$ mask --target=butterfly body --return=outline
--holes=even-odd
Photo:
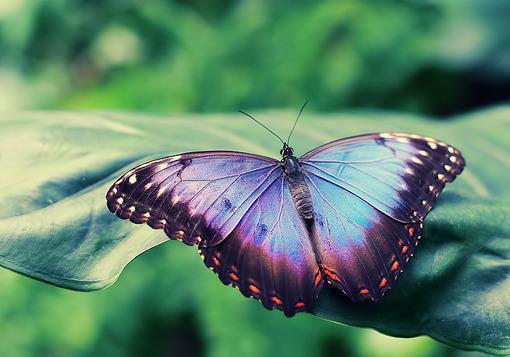
[[[400,133],[378,133],[341,139],[321,146],[297,158],[290,147],[284,144],[281,160],[246,153],[222,151],[184,153],[141,164],[121,176],[112,186],[106,195],[108,208],[119,217],[137,223],[146,223],[153,228],[162,229],[170,239],[197,246],[206,266],[213,270],[224,284],[235,286],[243,295],[257,299],[267,308],[281,310],[288,316],[312,310],[322,289],[327,285],[354,301],[370,300],[377,301],[392,287],[412,256],[422,235],[423,221],[443,188],[461,172],[465,163],[461,153],[450,145],[429,137]]]
[[[309,188],[306,182],[301,165],[296,157],[292,155],[283,157],[283,165],[284,177],[288,182],[292,197],[297,211],[304,220],[313,220],[313,203]]]

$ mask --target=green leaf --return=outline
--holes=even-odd
[[[104,195],[109,186],[121,173],[139,162],[178,152],[212,149],[233,149],[277,157],[280,147],[273,137],[239,115],[162,117],[115,113],[33,112],[0,117],[0,164],[2,175],[0,194],[0,264],[17,272],[60,286],[77,290],[96,290],[113,284],[126,265],[139,254],[167,240],[162,232],[117,219],[106,208]],[[397,287],[378,304],[362,303],[354,304],[328,290],[323,291],[314,313],[321,318],[349,325],[372,327],[383,333],[394,336],[428,335],[452,346],[498,354],[510,353],[510,212],[509,195],[510,144],[507,137],[510,127],[510,108],[499,108],[443,122],[411,116],[382,113],[367,113],[328,115],[305,115],[297,128],[293,142],[298,154],[332,139],[360,133],[382,131],[406,131],[435,137],[458,147],[466,157],[467,167],[464,173],[446,189],[426,221],[424,238],[408,270],[402,276]],[[294,115],[273,112],[257,115],[279,133],[287,133]]]

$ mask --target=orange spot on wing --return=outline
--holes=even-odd
[[[320,271],[319,269],[316,275],[314,283],[314,287],[317,287],[320,283],[322,280],[322,275]]]
[[[382,278],[381,283],[380,281],[379,287],[382,288],[386,286],[388,281],[387,280],[386,278]]]
[[[295,304],[295,307],[298,308],[303,307],[305,306],[304,302],[299,302]]]
[[[255,286],[256,285],[250,284],[248,287],[248,289],[252,292],[256,294],[260,294],[260,289]]]
[[[212,260],[215,266],[216,265],[217,267],[221,266],[221,262],[215,257],[212,257]]]
[[[239,280],[239,277],[234,273],[230,273],[229,275],[232,280],[237,281]]]
[[[414,234],[414,229],[415,228],[411,227],[409,229],[409,236],[411,236],[411,238]]]
[[[221,256],[222,256],[220,251],[217,251],[215,254],[217,258],[221,258]]]
[[[324,274],[328,276],[331,279],[337,282],[340,282],[340,279],[338,275],[334,272],[329,270],[330,269],[324,268]]]
[[[408,248],[410,247],[406,246],[403,246],[402,249],[402,254],[404,254],[408,252]]]
[[[360,292],[360,294],[368,294],[369,292],[369,290],[367,289],[361,289]]]
[[[391,267],[391,271],[395,271],[397,270],[399,266],[399,262],[397,261],[395,261]]]
[[[283,303],[283,301],[277,297],[276,296],[272,296],[274,297],[271,297],[271,301],[278,305],[282,305]]]

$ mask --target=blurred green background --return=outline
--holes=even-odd
[[[18,0],[0,2],[0,108],[111,108],[164,113],[183,112],[222,112],[240,109],[275,108],[297,108],[308,97],[314,109],[328,111],[365,107],[410,111],[442,116],[501,102],[510,99],[510,37],[507,32],[510,21],[510,5],[507,0],[467,1],[321,1],[149,0]]]
[[[296,111],[305,99],[311,99],[310,110],[326,112],[359,109],[395,110],[423,114],[441,118],[510,101],[510,2],[503,0],[441,2],[437,1],[332,1],[138,0],[4,0],[0,2],[0,111],[27,109],[109,109],[157,113],[215,113],[276,108]],[[288,320],[282,314],[261,309],[248,321],[236,319],[236,311],[256,302],[243,299],[233,288],[227,301],[205,301],[196,296],[203,289],[226,289],[210,275],[210,285],[198,288],[193,286],[194,274],[206,274],[193,251],[176,244],[168,244],[144,255],[132,263],[114,286],[102,292],[84,294],[57,289],[0,269],[0,354],[7,356],[94,356],[101,355],[250,356],[297,355],[310,356],[449,356],[476,355],[448,348],[428,338],[398,339],[383,336],[375,331],[335,325],[304,314]],[[183,271],[176,275],[165,267],[168,259],[182,261]]]

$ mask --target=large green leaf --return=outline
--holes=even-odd
[[[104,195],[111,182],[124,170],[147,159],[178,152],[211,149],[232,149],[276,156],[280,148],[270,135],[239,116],[201,116],[160,117],[114,113],[43,113],[37,112],[3,116],[0,120],[0,264],[17,272],[57,285],[78,290],[96,290],[112,284],[126,265],[137,255],[167,240],[163,233],[117,219],[106,209]],[[464,349],[475,349],[498,354],[510,353],[510,203],[509,173],[510,165],[510,109],[501,108],[443,122],[401,115],[375,113],[310,116],[303,118],[292,141],[298,154],[334,138],[373,131],[407,131],[433,136],[446,141],[462,150],[467,160],[467,169],[442,195],[426,222],[425,238],[407,272],[403,274],[397,287],[378,304],[353,304],[329,291],[324,291],[314,312],[322,318],[350,325],[367,326],[393,336],[429,335],[442,342]],[[293,119],[289,114],[277,113],[260,113],[259,118],[271,118],[271,126],[285,134]]]

